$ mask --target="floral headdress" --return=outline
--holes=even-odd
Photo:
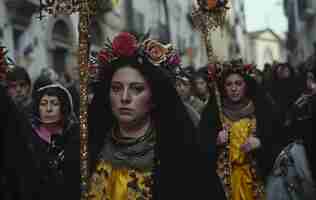
[[[256,69],[254,65],[252,64],[243,64],[241,60],[233,60],[234,61],[232,61],[228,63],[219,64],[221,63],[209,64],[208,67],[208,77],[210,81],[217,81],[221,79],[223,75],[229,73],[227,72],[234,73],[238,73],[243,75],[247,75],[253,77],[255,76],[255,71]]]
[[[181,62],[180,57],[174,47],[170,44],[163,44],[156,40],[150,39],[147,34],[143,39],[137,40],[136,36],[130,33],[126,32],[121,32],[111,41],[108,39],[104,47],[100,51],[94,61],[94,65],[90,65],[93,69],[97,64],[103,66],[110,66],[112,62],[124,58],[136,58],[140,64],[146,61],[150,62],[154,66],[163,69],[165,69],[176,74],[181,70]]]

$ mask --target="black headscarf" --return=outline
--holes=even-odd
[[[155,107],[151,115],[155,125],[157,136],[155,151],[155,156],[156,160],[154,172],[154,199],[176,199],[185,192],[187,199],[192,199],[196,193],[194,189],[195,184],[192,180],[194,171],[195,163],[194,157],[196,152],[195,147],[195,128],[185,108],[183,103],[177,93],[171,78],[172,76],[169,71],[153,65],[145,60],[141,62],[137,59],[132,57],[117,60],[111,63],[111,66],[104,66],[103,74],[101,73],[101,80],[96,88],[95,95],[89,108],[88,116],[89,132],[89,150],[91,170],[94,170],[98,155],[103,147],[105,138],[115,123],[115,119],[112,113],[109,96],[112,77],[115,72],[122,67],[129,66],[139,71],[149,83],[152,93],[152,100]],[[159,165],[156,163],[159,159]]]
[[[44,180],[38,189],[41,196],[41,198],[50,199],[79,199],[81,194],[80,191],[80,149],[79,122],[74,112],[72,97],[69,91],[59,84],[49,84],[47,83],[37,89],[33,95],[33,111],[32,119],[33,133],[31,138],[30,136],[31,144],[34,148],[33,153],[36,158],[36,162],[38,166],[38,174],[41,174],[41,179]],[[54,135],[54,145],[50,144],[43,143],[39,137],[36,137],[35,129],[40,126],[39,106],[41,98],[45,95],[55,96],[59,99],[61,107],[61,112],[63,115],[62,125],[63,130],[61,135]],[[64,157],[58,169],[62,171],[62,175],[53,167],[47,164],[47,159],[56,160],[61,152],[63,152]],[[51,150],[46,152],[46,148]],[[46,195],[52,193],[48,196]]]
[[[79,122],[76,117],[74,111],[74,109],[72,97],[69,91],[61,85],[59,84],[47,84],[42,87],[38,88],[35,92],[34,90],[32,105],[33,109],[32,115],[33,119],[33,123],[38,123],[39,117],[39,106],[41,98],[45,95],[52,96],[57,96],[61,104],[61,113],[63,114],[64,118],[64,127],[62,128],[67,128],[70,122],[71,123],[77,123]]]

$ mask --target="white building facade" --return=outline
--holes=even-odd
[[[258,69],[263,70],[264,66],[264,64],[268,63],[271,64],[274,62],[285,62],[286,60],[285,47],[284,40],[281,38],[274,32],[270,29],[266,29],[260,31],[250,32],[248,36],[249,36],[249,57],[251,58],[250,63],[256,64]]]

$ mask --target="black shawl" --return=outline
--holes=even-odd
[[[165,76],[161,69],[153,66],[146,66],[142,68],[142,72],[151,84],[153,99],[155,106],[152,116],[156,127],[157,139],[155,147],[155,157],[156,161],[153,173],[154,183],[153,189],[154,199],[179,199],[181,195],[181,199],[201,199],[196,197],[200,194],[197,190],[199,186],[197,182],[196,170],[197,166],[196,157],[196,130],[187,112],[185,107],[168,76]],[[89,109],[89,118],[88,122],[89,126],[89,151],[91,171],[93,173],[98,157],[98,155],[102,149],[106,135],[113,127],[115,123],[115,118],[113,117],[109,100],[109,90],[111,78],[114,72],[110,70],[103,76],[104,80],[97,85],[96,93]]]

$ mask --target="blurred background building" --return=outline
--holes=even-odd
[[[64,74],[67,68],[75,57],[77,42],[78,44],[78,33],[77,28],[78,20],[78,16],[61,16],[55,17],[51,16],[45,17],[41,20],[39,20],[40,12],[39,14],[40,1],[36,0],[0,0],[0,42],[8,48],[10,57],[13,58],[16,63],[26,68],[30,74],[33,80],[38,76],[43,68],[51,67],[60,75]]]
[[[30,74],[33,80],[38,76],[43,68],[53,68],[61,77],[66,73],[79,73],[72,68],[77,67],[78,33],[78,15],[74,14],[70,16],[45,16],[39,21],[39,14],[40,0],[0,0],[0,41],[10,49],[9,53],[16,63],[26,68]],[[92,55],[98,52],[103,45],[107,37],[111,38],[120,31],[129,31],[140,34],[150,31],[151,36],[164,42],[172,42],[179,51],[182,57],[183,66],[192,66],[197,69],[207,64],[207,59],[204,41],[202,40],[200,32],[194,29],[191,16],[192,0],[157,0],[153,1],[143,0],[100,0],[98,15],[92,20],[90,32],[90,46]],[[263,62],[267,60],[279,60],[278,54],[272,49],[272,57],[268,51],[260,50],[263,43],[263,36],[271,37],[276,42],[284,42],[272,31],[268,30],[261,34],[247,33],[245,13],[245,0],[232,0],[229,5],[230,9],[223,29],[212,32],[212,43],[215,53],[220,61],[225,61],[238,58],[242,58],[246,62]],[[305,41],[304,51],[312,52],[311,42]],[[287,0],[289,5],[294,0]],[[307,24],[307,19],[311,20],[313,18],[304,18]],[[310,28],[315,27],[306,25],[305,28]],[[262,59],[257,55],[264,54]],[[312,37],[312,29],[311,31],[308,37]],[[295,35],[299,37],[300,33]]]
[[[308,63],[310,66],[315,64],[315,59],[316,33],[316,0],[284,0],[284,7],[285,13],[288,19],[287,50],[288,48],[288,59],[291,64],[295,66],[299,66],[303,63]]]
[[[265,62],[266,63],[272,63],[276,61],[279,62],[285,62],[286,60],[286,52],[285,43],[284,39],[283,39],[271,29],[267,28],[267,29],[251,32],[248,33],[248,41],[249,53],[248,55],[250,59],[250,63],[252,63],[256,64],[258,69],[263,70]]]

